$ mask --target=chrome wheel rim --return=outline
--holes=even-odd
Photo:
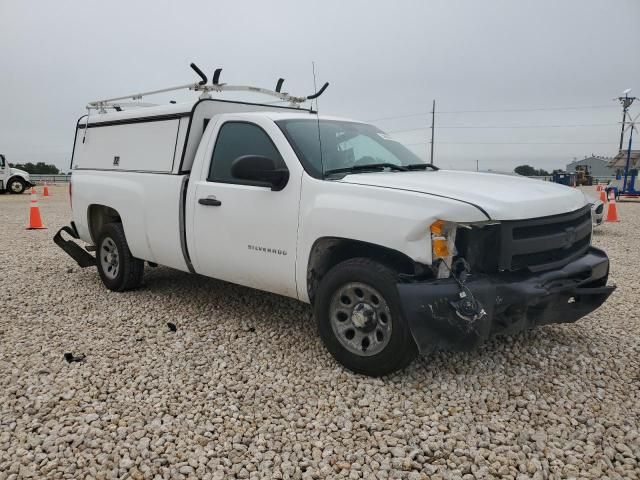
[[[380,353],[390,341],[392,329],[392,318],[389,306],[383,296],[376,290],[370,286],[363,283],[353,282],[344,285],[335,292],[331,300],[329,313],[331,326],[334,334],[342,346],[352,353],[361,356],[371,356]]]
[[[11,190],[15,193],[21,193],[22,191],[22,185],[20,182],[16,181],[13,181],[11,185]]]
[[[113,280],[117,277],[119,270],[119,253],[115,242],[109,237],[105,237],[102,242],[100,248],[100,261],[103,272],[106,277]]]

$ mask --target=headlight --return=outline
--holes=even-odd
[[[450,276],[450,269],[453,257],[456,253],[455,243],[457,227],[455,223],[449,222],[442,220],[437,220],[430,225],[432,257],[433,260],[442,260],[438,266],[437,278],[446,278]]]
[[[495,221],[465,222],[456,223],[443,220],[437,220],[429,226],[431,241],[432,264],[437,270],[437,278],[448,278],[451,274],[450,268],[454,267],[453,259],[457,256],[462,257],[475,269],[486,272],[497,270],[498,258],[497,259],[500,240],[499,222]]]

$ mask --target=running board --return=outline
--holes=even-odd
[[[72,221],[72,226],[65,226],[60,229],[53,238],[53,241],[64,251],[77,262],[78,265],[83,268],[94,266],[96,266],[96,259],[81,247],[71,240],[66,240],[61,236],[63,231],[75,239],[79,238]]]

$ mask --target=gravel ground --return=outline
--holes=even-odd
[[[58,478],[409,478],[640,478],[640,318],[638,310],[640,203],[618,203],[621,224],[607,224],[595,233],[594,243],[606,249],[612,260],[611,281],[619,288],[600,310],[575,324],[545,327],[511,337],[500,337],[469,353],[442,353],[421,358],[401,373],[380,380],[347,373],[327,354],[318,337],[309,307],[292,300],[160,267],[147,269],[144,289],[118,295],[103,288],[95,269],[81,269],[50,240],[54,232],[71,218],[65,187],[52,187],[53,197],[39,200],[47,231],[24,231],[30,196],[0,195],[0,479],[37,477]],[[85,353],[85,362],[68,364],[62,357],[65,352]],[[175,334],[166,327],[169,321],[178,325]]]

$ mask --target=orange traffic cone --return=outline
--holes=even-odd
[[[48,187],[46,182],[44,182],[43,193],[43,197],[47,197],[49,196],[49,192]]]
[[[614,191],[611,191],[608,206],[606,217],[606,222],[618,222],[620,221],[617,214],[617,210]]]
[[[39,209],[37,202],[37,195],[34,189],[31,193],[31,204],[29,218],[29,224],[26,228],[27,230],[36,229],[46,229],[42,222]]]
[[[598,192],[602,191],[602,185],[598,184],[596,186],[596,191]]]
[[[601,202],[606,203],[607,201],[606,194],[604,190],[600,190],[600,201],[603,201]]]

